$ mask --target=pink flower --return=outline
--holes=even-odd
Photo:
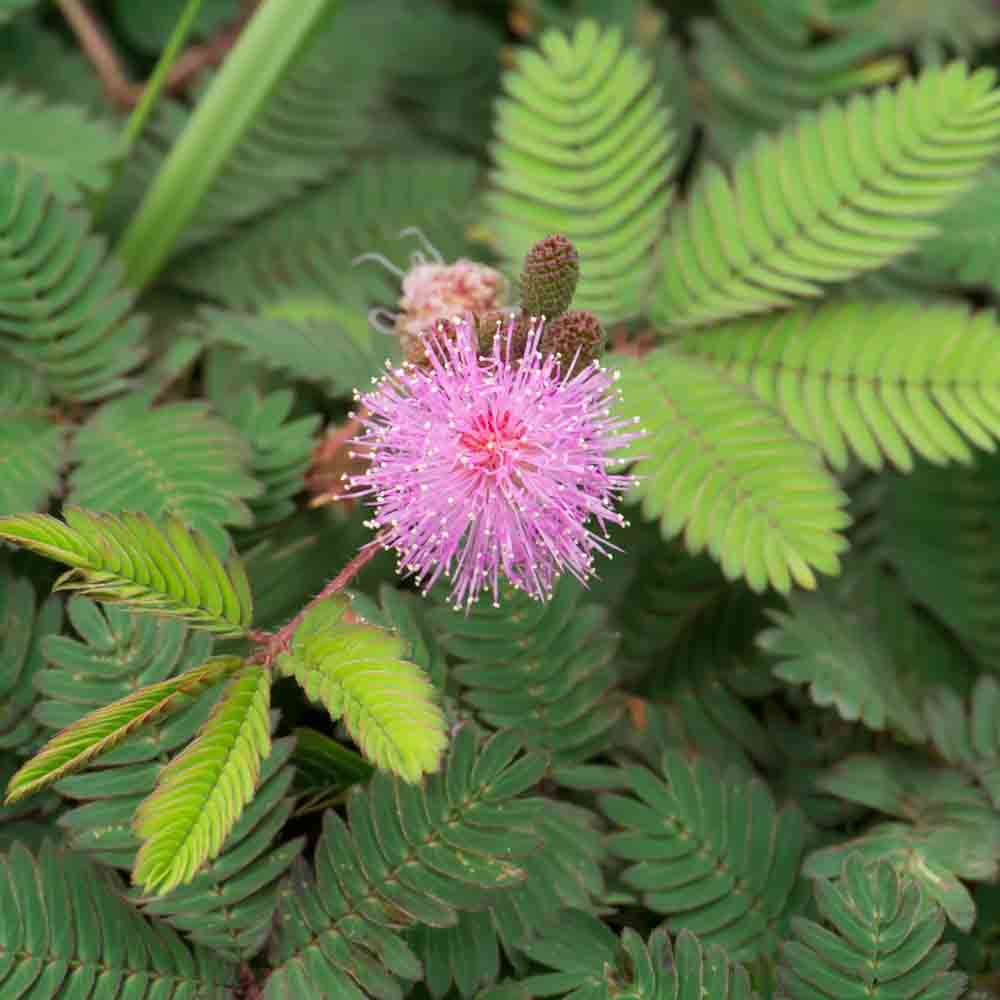
[[[400,574],[413,575],[425,593],[442,575],[452,581],[450,598],[457,609],[469,608],[483,591],[490,591],[496,606],[501,576],[536,599],[548,598],[558,574],[567,570],[583,582],[593,573],[594,553],[611,555],[606,526],[626,523],[613,505],[634,478],[610,473],[613,452],[642,434],[631,422],[614,418],[615,378],[596,361],[564,379],[560,359],[539,353],[543,322],[532,323],[522,359],[510,358],[507,338],[497,333],[490,356],[478,355],[475,326],[465,318],[424,335],[428,365],[407,365],[387,373],[364,397],[363,433],[354,443],[370,462],[366,473],[347,477],[351,497],[367,497],[375,510],[368,526],[379,531],[383,546],[398,550]]]

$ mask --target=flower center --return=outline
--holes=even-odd
[[[486,412],[473,418],[470,428],[459,435],[459,443],[466,453],[465,465],[482,472],[495,473],[503,469],[512,471],[511,467],[516,465],[524,446],[525,425],[508,411],[498,413]]]

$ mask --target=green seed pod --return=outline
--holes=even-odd
[[[568,373],[571,364],[576,372],[602,355],[605,347],[605,332],[600,322],[594,314],[587,310],[574,310],[565,313],[546,325],[540,344],[540,349],[543,354],[555,354],[560,356],[564,369]]]
[[[522,309],[528,316],[544,316],[548,319],[552,319],[565,312],[572,300],[580,274],[579,256],[573,244],[564,235],[554,234],[537,242],[526,255],[519,283]]]

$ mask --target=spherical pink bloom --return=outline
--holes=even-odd
[[[479,356],[475,327],[465,318],[426,335],[427,366],[405,365],[389,372],[361,399],[367,412],[357,454],[370,460],[366,473],[347,477],[350,497],[367,497],[375,510],[368,526],[379,531],[382,544],[399,552],[398,572],[414,577],[425,593],[442,575],[452,581],[450,598],[457,609],[468,608],[486,590],[498,601],[501,576],[536,599],[547,599],[559,574],[566,570],[584,582],[593,572],[594,553],[609,555],[614,547],[607,540],[607,525],[626,523],[613,505],[634,478],[611,473],[613,452],[642,434],[631,421],[615,418],[613,407],[620,394],[613,386],[617,377],[595,362],[564,378],[572,360],[539,353],[542,322],[532,324],[523,358],[514,360],[506,349],[509,340],[497,333],[490,356]]]

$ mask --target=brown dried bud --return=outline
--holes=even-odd
[[[565,313],[546,325],[539,348],[543,354],[555,354],[560,356],[564,370],[568,375],[571,364],[577,372],[602,355],[605,347],[605,332],[600,322],[594,314],[587,310],[575,310]]]

